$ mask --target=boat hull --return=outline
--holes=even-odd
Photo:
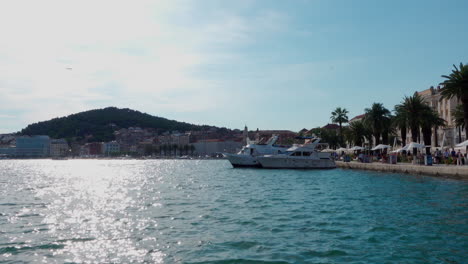
[[[260,163],[258,162],[256,157],[248,155],[230,154],[224,154],[224,155],[229,161],[234,168],[240,168],[257,167],[261,167]]]
[[[330,159],[315,159],[301,158],[281,157],[277,157],[272,156],[268,157],[258,157],[258,161],[263,168],[280,169],[333,169],[337,167],[334,161]]]

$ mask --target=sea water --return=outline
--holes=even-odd
[[[226,160],[0,160],[0,263],[138,263],[142,262],[155,263],[466,263],[468,256],[468,182],[420,176],[346,170],[285,170],[233,169]]]

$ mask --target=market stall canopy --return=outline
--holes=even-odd
[[[370,150],[379,150],[384,149],[391,148],[391,146],[387,145],[380,144],[378,145],[372,149]]]
[[[327,148],[328,149],[324,149],[320,152],[327,152],[331,153],[335,152],[335,150]]]
[[[398,149],[390,152],[393,153],[399,153],[408,149],[403,148],[400,148]]]
[[[340,148],[335,151],[337,152],[345,152],[349,150],[345,148],[344,148]]]
[[[406,150],[415,148],[420,149],[421,149],[425,148],[425,145],[414,142],[412,142],[406,146],[409,147]]]
[[[350,150],[355,151],[359,150],[363,150],[366,148],[358,146],[355,146],[349,149]]]
[[[461,143],[456,145],[456,147],[464,147],[468,146],[468,140],[465,141]]]

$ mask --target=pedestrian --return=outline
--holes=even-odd
[[[457,166],[461,166],[462,164],[462,157],[463,157],[461,152],[460,151],[459,149],[458,152],[456,154],[457,162]]]

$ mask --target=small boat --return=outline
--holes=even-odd
[[[290,169],[329,169],[336,168],[335,162],[330,153],[317,151],[317,147],[321,139],[319,138],[306,138],[306,142],[301,145],[294,145],[290,148],[285,153],[273,155],[265,155],[257,158],[258,161],[263,168]]]
[[[262,144],[263,143],[252,142],[247,138],[248,144],[241,149],[237,154],[223,153],[223,155],[227,158],[234,168],[241,167],[262,167],[257,160],[258,155],[259,156],[273,154],[278,154],[286,151],[289,148],[286,146],[279,146],[275,145],[279,137],[277,135],[273,135],[266,143]]]

